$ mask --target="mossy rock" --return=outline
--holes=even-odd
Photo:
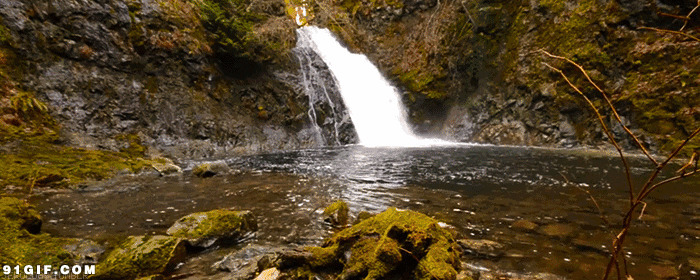
[[[347,225],[349,220],[349,215],[348,217],[349,209],[347,203],[341,200],[338,200],[333,203],[324,209],[323,216],[324,216],[324,220],[335,226],[341,227]]]
[[[214,176],[218,174],[222,174],[230,171],[229,166],[223,161],[216,161],[214,162],[207,162],[200,164],[193,168],[192,172],[194,176],[205,178]]]
[[[326,269],[336,267],[342,267],[339,279],[382,279],[391,277],[421,279],[455,279],[459,268],[461,251],[451,232],[441,227],[436,220],[423,214],[411,211],[390,208],[383,212],[335,234],[320,247],[313,247],[306,249],[313,254],[309,262],[311,269]],[[341,261],[350,253],[348,261]]]
[[[182,173],[182,169],[178,166],[173,163],[172,160],[165,158],[158,158],[151,160],[151,167],[157,171],[161,176],[163,176]]]
[[[217,242],[235,241],[247,233],[257,230],[257,224],[252,213],[248,211],[240,211],[224,210],[220,209],[207,212],[200,212],[191,214],[181,218],[167,230],[167,234],[175,237],[182,238],[188,241],[191,246],[208,248]]]
[[[172,270],[176,264],[182,261],[186,254],[185,244],[182,239],[168,236],[130,236],[107,256],[103,262],[97,265],[96,272],[98,273],[89,279],[133,279],[139,277],[160,274]]]
[[[2,197],[0,200],[0,217],[4,218],[8,224],[12,224],[18,229],[24,229],[31,233],[36,234],[40,232],[42,221],[38,212],[25,202],[17,198],[11,197]]]
[[[54,265],[75,263],[75,259],[73,255],[65,249],[67,244],[75,243],[76,239],[60,238],[53,237],[47,234],[38,234],[41,226],[41,219],[39,215],[30,205],[19,199],[12,197],[2,197],[0,200],[0,263],[10,265],[41,264]],[[20,278],[25,275],[19,275]]]

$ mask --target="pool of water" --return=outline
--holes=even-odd
[[[420,211],[452,225],[463,238],[492,240],[503,246],[490,254],[466,254],[464,261],[474,269],[528,274],[549,273],[572,279],[600,278],[607,260],[607,252],[627,202],[627,189],[619,159],[613,154],[597,151],[485,146],[460,146],[433,148],[408,148],[394,149],[347,146],[225,159],[238,173],[202,179],[188,174],[168,177],[146,176],[123,176],[81,190],[41,194],[34,198],[45,219],[45,230],[55,235],[106,240],[121,236],[139,234],[162,234],[176,219],[189,213],[220,208],[248,209],[254,212],[260,225],[259,231],[247,243],[281,246],[318,244],[332,232],[320,219],[322,209],[335,199],[347,200],[353,214],[363,211],[378,212],[390,206]],[[690,178],[659,189],[650,197],[643,218],[636,221],[627,244],[628,267],[635,279],[656,279],[664,275],[684,279],[697,279],[700,272],[700,179]],[[240,246],[205,251],[189,260],[177,273],[194,277],[224,277],[208,266]],[[643,182],[653,168],[643,157],[630,156],[635,183]],[[584,190],[590,192],[600,205],[611,227],[603,222],[598,211]]]

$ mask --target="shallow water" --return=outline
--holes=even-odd
[[[618,224],[628,196],[618,158],[614,155],[596,151],[539,149],[514,147],[476,146],[387,149],[348,146],[343,147],[233,158],[226,161],[242,173],[203,179],[188,175],[168,177],[124,176],[83,190],[39,195],[34,199],[45,218],[45,230],[57,235],[105,240],[131,234],[162,234],[176,219],[189,213],[220,208],[250,209],[256,214],[261,227],[254,237],[245,242],[270,245],[317,244],[331,231],[320,219],[321,208],[339,197],[348,202],[353,213],[361,211],[378,212],[392,206],[419,211],[435,217],[453,226],[465,238],[493,240],[503,245],[493,256],[467,255],[464,260],[483,271],[506,271],[525,274],[546,272],[572,279],[599,278],[607,261],[606,248],[611,244],[613,233],[604,225],[593,203],[582,189],[590,191],[600,205],[613,226]],[[627,244],[629,270],[636,279],[655,279],[663,273],[686,279],[698,279],[700,256],[700,180],[692,178],[661,189],[648,199],[649,204],[642,219],[636,221]],[[208,266],[238,247],[205,251],[194,257],[176,272],[194,277],[222,276]],[[641,182],[653,169],[640,157],[631,157],[633,178]],[[522,224],[531,225],[532,229],[523,229]]]

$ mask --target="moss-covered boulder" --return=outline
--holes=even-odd
[[[200,212],[191,214],[181,218],[177,221],[167,230],[167,234],[176,237],[186,239],[192,246],[208,248],[218,241],[224,242],[229,241],[234,241],[240,238],[245,234],[257,230],[257,223],[252,213],[248,211],[237,211],[220,209],[207,212]]]
[[[138,277],[161,274],[173,269],[175,265],[183,260],[186,254],[186,248],[182,239],[168,236],[130,236],[122,243],[108,254],[104,261],[98,264],[96,270],[97,274],[89,279],[134,279]]]
[[[436,220],[417,212],[390,208],[383,212],[335,234],[320,247],[312,247],[307,249],[313,254],[309,261],[309,269],[314,270],[321,270],[343,267],[340,272],[339,279],[384,279],[388,278],[415,279],[455,279],[460,265],[460,249],[451,232],[441,227]]]
[[[193,168],[192,173],[194,176],[205,178],[214,176],[218,174],[223,174],[229,172],[230,170],[229,166],[223,161],[216,161],[212,162],[206,162],[198,165]]]
[[[37,211],[36,211],[26,203],[14,197],[2,197],[0,200],[0,217],[5,220],[6,223],[16,225],[18,229],[24,229],[31,233],[35,234],[40,232],[42,221],[40,216]]]
[[[338,227],[347,225],[349,220],[348,216],[349,210],[347,203],[341,200],[338,200],[333,203],[324,209],[323,215],[324,217],[324,221],[328,222],[332,225]]]

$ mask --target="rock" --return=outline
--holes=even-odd
[[[278,279],[280,275],[280,271],[278,269],[273,267],[265,270],[258,275],[258,276],[253,279],[255,280],[274,280]]]
[[[332,226],[340,227],[344,226],[348,224],[348,215],[349,209],[346,203],[342,200],[338,200],[324,209],[323,215],[324,217],[324,221],[329,222]]]
[[[520,220],[513,222],[511,225],[512,228],[524,231],[534,231],[538,226],[538,225],[530,221],[526,220]]]
[[[461,239],[456,241],[465,251],[465,252],[476,256],[492,258],[497,258],[503,255],[502,249],[505,247],[501,244],[494,241],[482,239],[483,240]]]
[[[173,163],[172,160],[165,158],[157,158],[153,160],[152,159],[151,165],[161,176],[165,176],[173,174],[178,174],[182,173],[182,169],[178,166]]]
[[[223,161],[216,161],[214,162],[207,162],[200,164],[193,168],[192,173],[193,174],[198,177],[205,178],[214,176],[218,174],[222,174],[228,172],[230,169],[228,165]]]
[[[550,225],[547,225],[540,229],[541,233],[546,235],[551,236],[563,238],[570,236],[574,231],[574,229],[571,225],[561,224],[554,224]]]
[[[460,266],[460,248],[450,231],[439,226],[438,221],[417,212],[390,208],[385,211],[335,234],[320,247],[311,247],[306,249],[312,253],[308,260],[308,265],[314,270],[340,269],[338,279],[348,279],[358,277],[366,277],[366,279],[382,279],[395,275],[395,269],[400,267],[403,275],[410,275],[415,279],[454,279]],[[410,255],[414,257],[405,257]]]
[[[358,213],[356,218],[353,222],[353,226],[354,225],[360,222],[369,218],[373,217],[374,215],[370,213],[365,211],[362,211]]]
[[[97,264],[101,255],[105,252],[105,248],[93,241],[89,240],[78,240],[74,243],[68,244],[63,247],[76,258],[77,264],[81,265],[88,264]]]
[[[237,251],[226,256],[221,260],[215,263],[212,267],[218,270],[227,271],[231,272],[228,278],[235,280],[251,279],[255,277],[256,273],[263,269],[268,268],[279,249],[269,246],[256,245],[250,244],[238,251]]]
[[[679,275],[678,271],[673,266],[661,265],[651,265],[647,268],[652,272],[656,279],[677,279]]]
[[[254,217],[250,211],[237,211],[220,209],[207,212],[200,212],[191,214],[181,218],[172,225],[166,232],[170,236],[182,238],[188,241],[190,245],[204,248],[209,247],[217,242],[234,241],[242,237],[247,233],[252,232],[257,230],[257,224]]]
[[[42,222],[41,217],[37,211],[27,203],[17,198],[11,197],[2,197],[0,200],[0,215],[10,221],[10,223],[17,224],[22,229],[24,229],[33,234],[37,234],[41,231]]]
[[[130,236],[116,248],[109,253],[102,263],[98,264],[96,270],[97,274],[90,279],[125,279],[129,278],[133,279],[138,277],[164,273],[172,270],[179,262],[183,261],[186,253],[185,244],[182,239],[168,236]]]
[[[136,280],[163,280],[165,279],[162,275],[156,274],[158,275],[152,275],[144,277],[137,278]]]

